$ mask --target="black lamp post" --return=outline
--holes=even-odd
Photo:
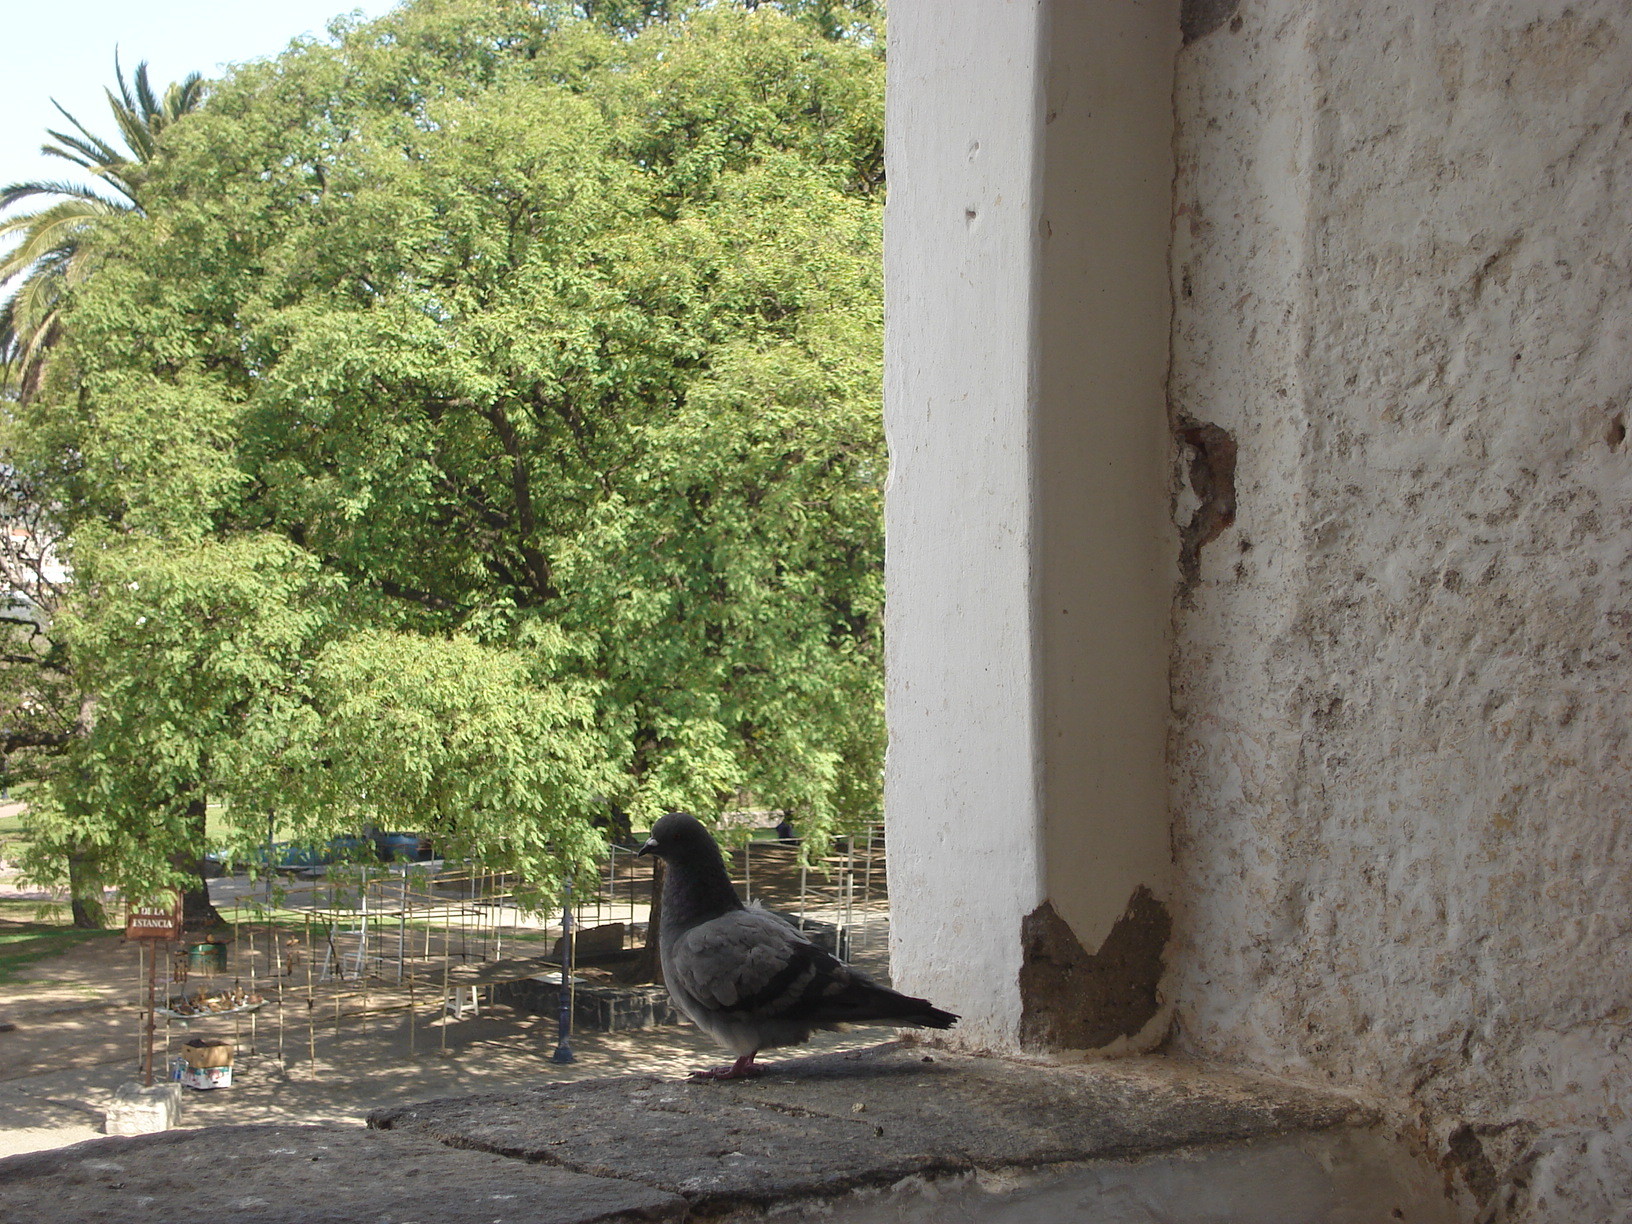
[[[563,905],[563,927],[558,1027],[559,1038],[558,1045],[552,1056],[552,1062],[558,1064],[570,1064],[576,1060],[570,1046],[571,1022],[571,976],[573,964],[573,947],[571,902],[572,888],[570,880],[566,881]]]

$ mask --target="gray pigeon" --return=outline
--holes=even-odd
[[[677,1008],[737,1058],[731,1066],[693,1073],[693,1079],[737,1079],[760,1074],[754,1056],[764,1048],[803,1043],[818,1029],[839,1029],[851,1024],[875,1023],[947,1029],[960,1017],[883,986],[809,942],[788,923],[763,909],[743,904],[730,881],[718,846],[702,824],[689,814],[676,812],[661,817],[638,854],[654,854],[668,863],[661,913],[660,947],[665,985]]]

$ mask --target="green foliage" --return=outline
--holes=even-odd
[[[590,817],[688,807],[707,816],[741,800],[790,809],[813,837],[876,815],[881,764],[881,54],[864,7],[676,5],[667,22],[647,23],[651,5],[556,6],[504,0],[420,0],[379,21],[235,72],[165,142],[144,183],[145,220],[113,219],[97,228],[98,274],[72,295],[70,361],[15,415],[12,462],[50,478],[72,531],[78,599],[65,626],[96,710],[90,734],[40,824],[122,845],[119,869],[130,886],[165,878],[200,790],[224,798],[245,847],[264,834],[265,812],[312,839],[377,823],[424,826],[492,866],[518,870],[544,888],[600,845]]]
[[[96,178],[97,187],[58,181],[28,181],[0,187],[0,210],[43,195],[52,201],[42,207],[0,220],[0,247],[8,247],[0,258],[0,283],[15,282],[0,308],[0,368],[21,388],[33,391],[41,375],[46,354],[60,336],[59,313],[64,294],[85,276],[86,261],[82,243],[102,221],[122,211],[138,212],[145,167],[155,156],[160,132],[199,105],[203,98],[202,78],[196,73],[156,95],[143,61],[129,83],[115,58],[118,93],[107,90],[110,111],[124,143],[124,149],[93,134],[70,113],[58,107],[73,131],[49,131],[51,138],[40,151],[68,161]]]
[[[255,536],[183,545],[95,532],[86,523],[76,555],[75,597],[59,614],[53,628],[74,660],[77,683],[96,695],[85,733],[69,745],[52,789],[31,797],[29,823],[35,835],[26,863],[38,878],[51,878],[55,855],[70,846],[107,864],[109,882],[138,895],[161,885],[184,885],[172,860],[198,836],[190,807],[214,779],[215,753],[302,699],[300,669],[322,621],[312,610],[323,581],[313,565],[282,540]]]
[[[483,645],[461,634],[446,639],[371,629],[336,643],[319,656],[313,678],[322,730],[307,750],[325,807],[335,818],[315,825],[319,832],[349,814],[363,814],[380,827],[432,827],[455,857],[474,857],[490,867],[519,872],[524,880],[553,889],[552,863],[592,861],[604,850],[588,819],[617,780],[598,729],[591,685],[562,674],[559,657],[540,641],[526,651]]]

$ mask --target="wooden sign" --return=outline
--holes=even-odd
[[[182,927],[182,900],[179,892],[174,892],[171,904],[164,907],[130,907],[127,912],[126,939],[153,939],[170,940],[178,937]]]

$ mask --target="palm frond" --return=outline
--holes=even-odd
[[[23,277],[29,280],[45,274],[49,264],[66,264],[72,261],[89,229],[89,222],[82,221],[76,224],[70,223],[35,231],[25,231],[23,242],[0,257],[0,276],[8,280],[14,277]]]
[[[167,87],[163,102],[163,116],[166,125],[180,118],[198,107],[204,99],[206,87],[203,75],[195,71],[180,82],[172,83]]]
[[[47,129],[53,142],[42,145],[42,153],[65,160],[87,171],[124,199],[110,198],[90,187],[64,182],[23,182],[0,188],[0,210],[36,196],[55,196],[55,202],[36,211],[0,220],[0,246],[14,244],[0,252],[0,284],[11,283],[11,294],[0,302],[0,374],[13,394],[27,400],[40,385],[48,352],[61,336],[64,308],[69,291],[89,273],[88,236],[97,225],[116,214],[142,212],[138,195],[146,164],[155,156],[157,138],[162,129],[198,106],[206,95],[202,75],[195,73],[167,87],[162,100],[153,90],[145,60],[128,80],[115,51],[116,90],[105,90],[125,151],[97,136],[59,103],[52,101],[72,130]]]
[[[107,200],[92,188],[66,180],[53,180],[10,184],[0,188],[0,211],[14,204],[34,196],[44,195],[102,201],[116,207],[122,207],[116,202]]]
[[[139,63],[135,76],[136,86],[134,96],[125,78],[116,53],[116,74],[119,90],[117,95],[110,89],[106,90],[110,110],[125,142],[138,162],[150,160],[154,150],[154,132],[150,122],[157,105],[147,80],[147,61]]]
[[[0,308],[0,353],[21,398],[30,397],[41,381],[46,353],[59,337],[63,284],[60,276],[29,277]]]
[[[19,239],[22,246],[36,245],[55,246],[57,242],[53,235],[71,233],[107,217],[130,211],[114,203],[96,198],[68,198],[31,213],[20,214],[0,222],[0,239]]]
[[[123,159],[123,155],[112,146],[92,133],[59,103],[52,99],[52,104],[79,133],[78,138],[49,128],[47,134],[63,145],[73,149],[94,163],[103,165]],[[52,153],[50,146],[42,145],[41,152]]]
[[[204,97],[204,80],[201,73],[193,73],[183,80],[169,84],[162,99],[154,92],[149,78],[147,61],[141,61],[131,82],[126,81],[116,53],[116,70],[119,92],[107,91],[110,107],[126,143],[140,164],[151,160],[156,148],[156,138],[164,128],[199,105]]]
[[[155,108],[151,105],[152,99],[147,77],[148,61],[140,61],[134,75],[136,84],[135,97],[127,84],[116,47],[115,54],[116,77],[120,90],[120,99],[128,111],[150,114]]]

